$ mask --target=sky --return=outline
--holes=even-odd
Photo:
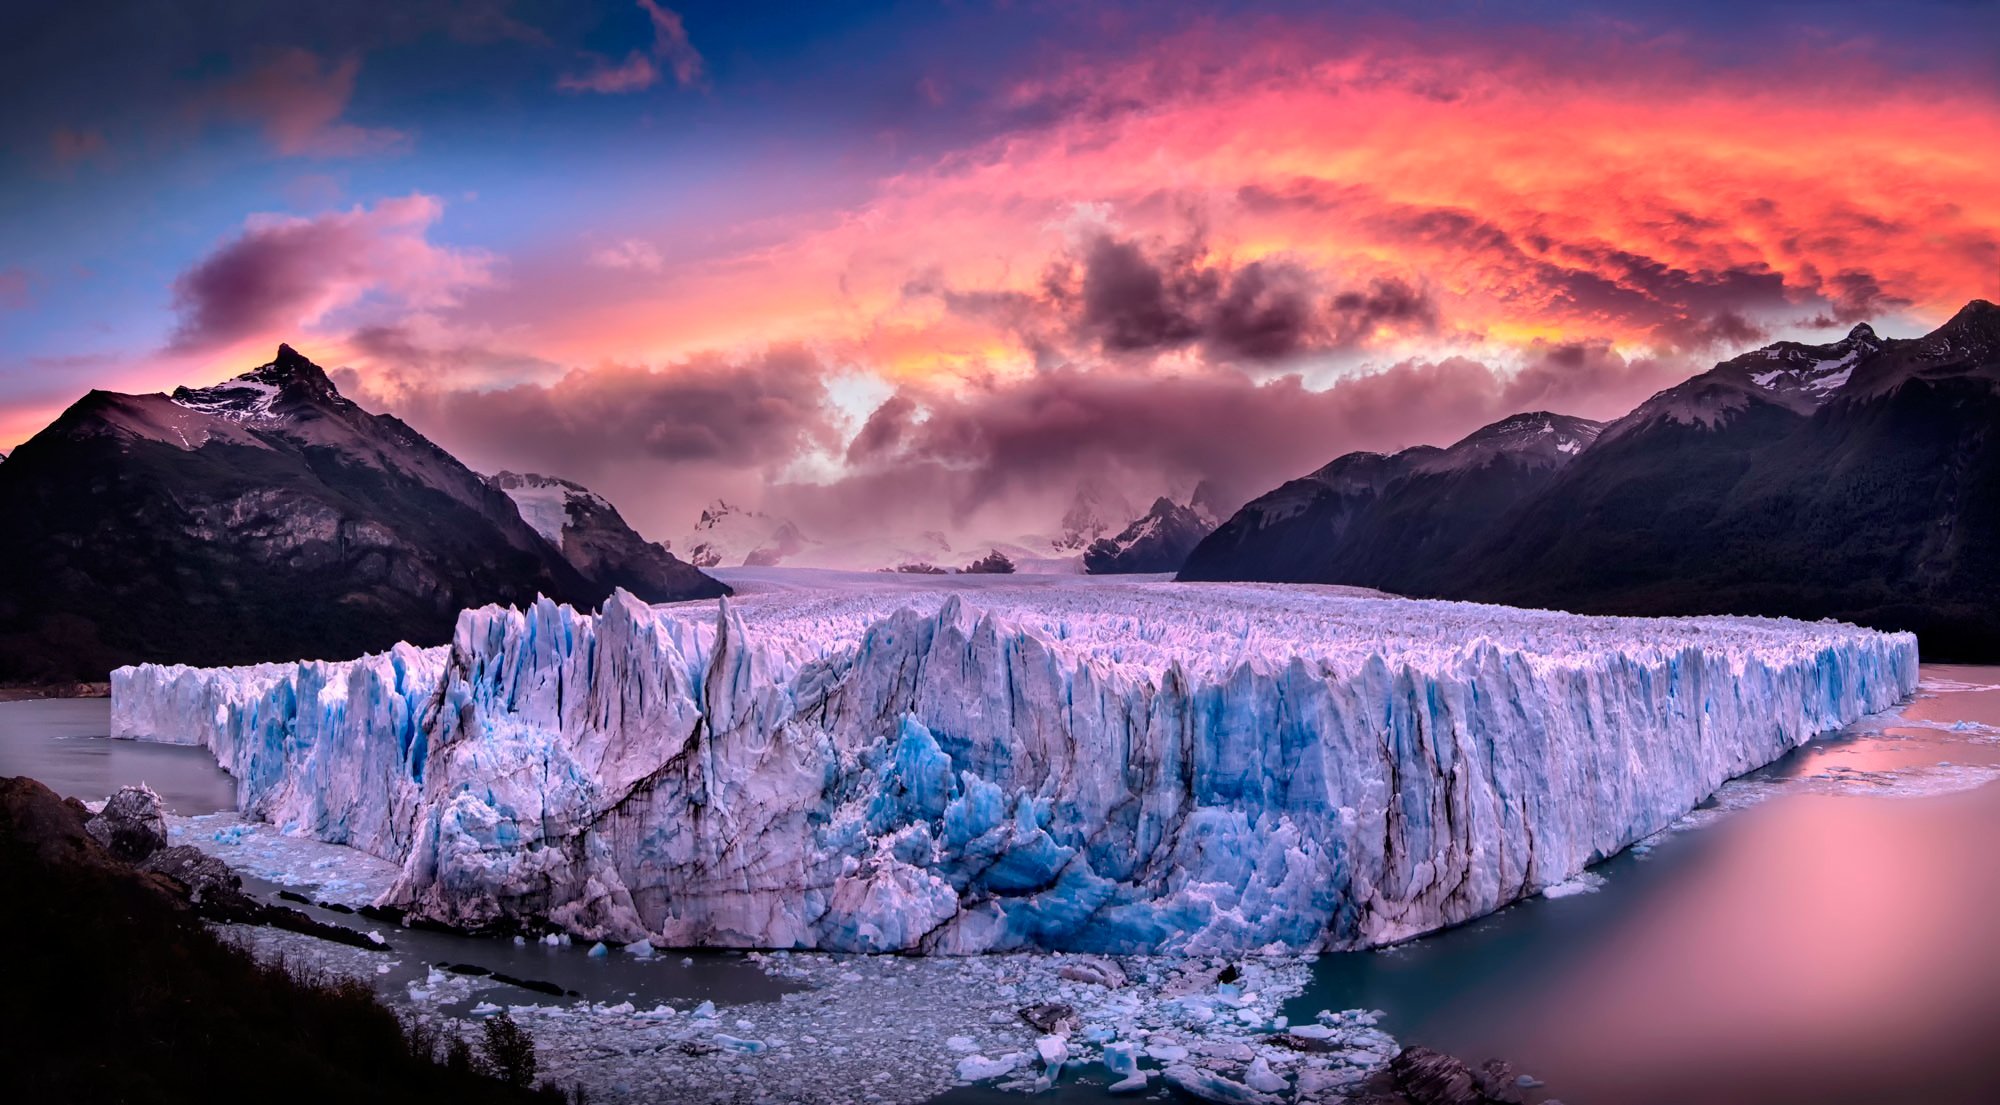
[[[540,470],[602,491],[649,537],[676,538],[715,497],[788,516],[816,538],[934,529],[957,534],[1047,530],[1082,483],[1140,503],[1208,482],[1238,502],[1349,451],[1445,443],[1505,414],[1539,408],[1605,419],[1718,360],[1776,339],[1831,340],[1865,319],[1890,336],[1924,332],[1971,298],[2000,295],[2000,3],[1978,0],[1317,3],[936,3],[440,2],[298,6],[198,0],[181,4],[7,5],[0,28],[0,452],[31,436],[87,390],[156,391],[240,374],[292,343],[367,408],[396,414],[480,470]]]

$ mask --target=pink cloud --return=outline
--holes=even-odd
[[[602,268],[657,273],[664,267],[664,259],[658,248],[646,241],[638,239],[624,239],[593,250],[590,255],[591,264]]]
[[[638,6],[646,13],[653,30],[653,43],[649,53],[633,50],[621,63],[593,56],[591,67],[583,74],[564,75],[557,80],[557,88],[562,91],[619,94],[641,91],[656,83],[661,73],[655,61],[664,64],[682,88],[701,85],[705,74],[705,60],[692,44],[679,14],[650,0],[638,0]]]
[[[654,84],[658,76],[656,68],[647,56],[637,51],[632,51],[624,62],[615,65],[601,59],[590,71],[579,75],[566,75],[558,79],[557,88],[562,91],[619,94],[642,90]]]
[[[241,232],[182,274],[174,283],[174,302],[180,318],[169,348],[181,352],[218,347],[257,336],[284,337],[370,295],[386,296],[404,309],[432,309],[453,304],[462,290],[491,283],[493,259],[484,254],[438,246],[427,240],[427,231],[442,214],[443,204],[432,196],[417,194],[308,218],[272,215],[251,216]]]
[[[667,62],[674,73],[678,83],[684,87],[698,85],[704,77],[705,61],[691,43],[679,14],[651,0],[638,0],[639,6],[646,11],[653,26],[655,39],[653,48],[655,56]]]
[[[407,144],[408,134],[393,129],[364,127],[341,121],[353,93],[360,66],[359,58],[324,63],[309,50],[294,48],[275,53],[255,67],[214,88],[202,104],[205,109],[258,124],[275,150],[283,156],[344,157],[393,151]]]

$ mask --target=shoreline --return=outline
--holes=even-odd
[[[0,685],[0,703],[11,702],[62,699],[107,698],[111,695],[109,680],[101,682],[63,683],[51,684],[20,684]]]

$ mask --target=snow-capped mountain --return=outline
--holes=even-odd
[[[680,545],[690,562],[699,567],[773,566],[794,561],[798,555],[817,544],[807,537],[789,520],[742,508],[717,498],[704,508],[695,527]]]
[[[1588,420],[1545,411],[1507,417],[1480,429],[1444,450],[1424,445],[1390,455],[1354,452],[1248,503],[1190,551],[1180,572],[1186,580],[1255,579],[1323,583],[1336,576],[1419,594],[1440,593],[1444,587],[1424,571],[1446,550],[1463,548],[1479,540],[1502,517],[1593,446],[1603,427]]]
[[[1166,496],[1157,498],[1148,512],[1114,535],[1097,539],[1084,551],[1083,564],[1090,575],[1177,572],[1191,550],[1219,524],[1209,505],[1209,487],[1205,484],[1198,487],[1190,502],[1183,505]]]
[[[609,501],[573,481],[535,474],[519,474],[502,471],[489,479],[512,499],[526,522],[554,545],[583,576],[606,589],[621,587],[647,602],[666,602],[718,593],[698,569],[674,557],[664,545],[647,541],[629,526]]]
[[[1551,469],[1562,467],[1597,440],[1605,425],[1577,417],[1544,412],[1532,412],[1508,417],[1480,429],[1441,452],[1413,458],[1412,472],[1435,474],[1472,471],[1501,461],[1528,468]]]
[[[1055,535],[1046,539],[1049,555],[1060,556],[1081,551],[1097,539],[1118,532],[1136,512],[1123,496],[1094,479],[1087,479],[1080,483],[1060,520]],[[1029,539],[1024,544],[1042,544],[1039,540]]]
[[[1934,332],[1917,339],[1884,338],[1864,324],[1832,344],[1779,342],[1726,361],[1645,401],[1539,477],[1494,498],[1426,493],[1420,474],[1446,465],[1472,438],[1445,452],[1411,450],[1394,456],[1352,455],[1247,505],[1190,555],[1185,578],[1277,579],[1369,585],[1395,591],[1606,613],[1754,613],[1836,618],[1919,632],[1931,657],[1992,658],[2000,649],[2000,436],[2000,306],[1975,299]]]
[[[1882,350],[1886,343],[1865,323],[1856,325],[1845,339],[1821,346],[1782,341],[1720,363],[1712,369],[1653,396],[1605,429],[1611,440],[1663,422],[1718,428],[1753,410],[1769,406],[1800,414],[1811,414],[1848,383],[1857,364]]]
[[[177,389],[171,396],[90,392],[19,449],[0,469],[0,551],[0,680],[96,678],[123,661],[146,659],[215,663],[376,650],[398,640],[445,640],[460,608],[487,602],[530,602],[541,593],[593,606],[610,592],[526,523],[510,497],[393,416],[370,414],[342,396],[319,366],[283,345],[271,362],[213,387]],[[684,597],[722,593],[721,585],[697,574],[688,581]]]

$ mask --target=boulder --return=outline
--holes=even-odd
[[[121,787],[107,800],[102,810],[86,823],[86,831],[120,859],[137,864],[167,846],[167,835],[164,806],[159,796],[147,785]]]
[[[242,896],[240,878],[221,860],[190,845],[180,845],[162,849],[152,854],[139,865],[141,870],[158,873],[173,879],[187,889],[189,899],[196,904],[233,900]]]

